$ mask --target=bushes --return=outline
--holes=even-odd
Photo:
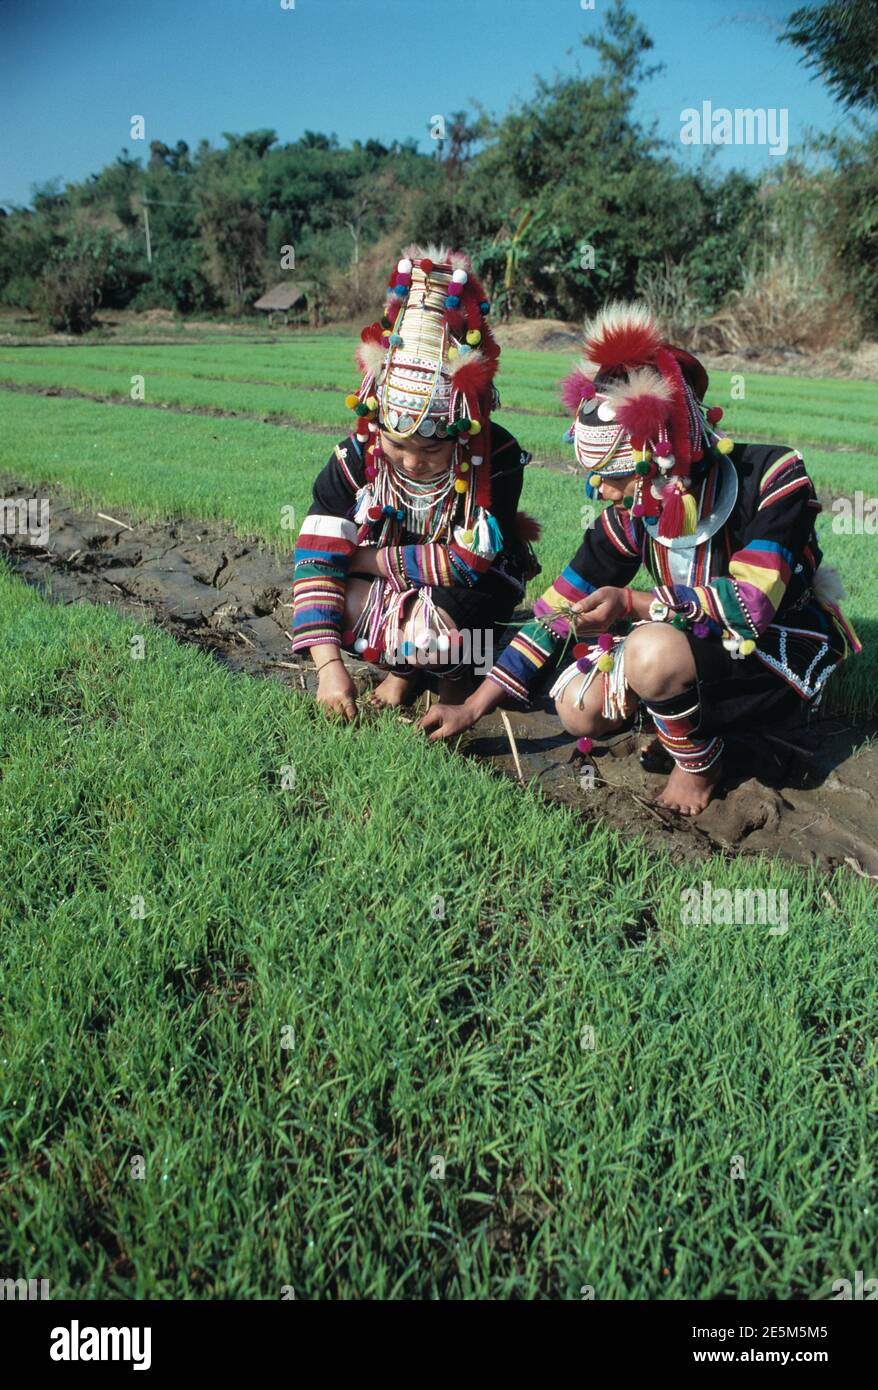
[[[55,330],[79,335],[92,327],[96,308],[106,300],[124,298],[130,293],[131,279],[127,247],[110,234],[103,232],[93,232],[73,237],[54,249],[36,283],[33,308]]]

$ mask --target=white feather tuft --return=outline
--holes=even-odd
[[[450,362],[444,365],[443,370],[453,379],[456,373],[463,367],[483,362],[485,359],[484,354],[478,350],[472,350],[465,353],[460,353]]]
[[[816,571],[813,582],[813,589],[818,602],[839,605],[846,597],[846,591],[839,572],[835,567],[822,563]]]
[[[616,410],[620,405],[632,402],[638,398],[646,396],[655,397],[668,403],[673,401],[673,393],[670,383],[657,371],[651,368],[642,368],[631,372],[627,382],[618,382],[607,387],[605,395]]]
[[[358,365],[364,374],[378,377],[383,367],[387,353],[386,349],[376,342],[366,342],[359,345],[356,352]]]

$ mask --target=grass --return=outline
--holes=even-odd
[[[463,761],[386,715],[357,730],[324,723],[310,699],[276,682],[233,677],[200,652],[101,607],[55,607],[0,569],[0,749],[0,957],[4,984],[0,1002],[0,1233],[6,1252],[3,1274],[50,1278],[53,1297],[273,1298],[288,1284],[300,1298],[579,1297],[583,1284],[605,1298],[827,1298],[834,1280],[875,1265],[876,941],[873,890],[851,874],[822,879],[776,862],[718,858],[686,868]],[[245,419],[214,418],[4,392],[3,471],[34,483],[53,481],[95,509],[210,518],[289,553],[282,508],[304,515],[313,478],[349,418],[335,392],[351,386],[350,342],[323,337],[292,342],[0,349],[0,379],[127,396],[132,373],[145,375],[148,401],[237,410]],[[801,445],[821,490],[878,492],[872,387],[746,374],[747,402],[725,402],[722,373],[713,393],[737,429]],[[500,416],[539,459],[567,458],[554,392],[566,355],[505,353]],[[546,523],[536,592],[567,563],[580,538],[581,481],[532,465],[522,503]],[[705,881],[720,887],[787,891],[790,931],[774,938],[764,926],[687,926],[680,895]],[[847,611],[866,637],[876,631],[873,537],[835,535],[824,514],[820,541],[851,589]],[[833,701],[853,715],[876,710],[875,644],[829,683]],[[292,432],[259,421],[279,413],[312,423]],[[145,635],[145,659],[132,660],[132,634]]]
[[[688,870],[578,818],[453,756],[385,715],[363,730],[324,725],[310,700],[276,683],[233,677],[197,651],[101,608],[54,606],[0,571],[4,660],[0,669],[2,1048],[0,1099],[5,1151],[0,1179],[4,1273],[50,1278],[53,1297],[273,1298],[289,1283],[300,1297],[576,1297],[585,1283],[605,1298],[827,1297],[833,1280],[875,1266],[876,1042],[874,900],[861,880],[841,874],[829,884],[776,863],[717,860]],[[707,878],[713,885],[787,889],[790,930],[683,925],[680,893]],[[131,659],[133,633],[145,635],[145,659]],[[744,1180],[730,1177],[736,1154],[744,1159]]]

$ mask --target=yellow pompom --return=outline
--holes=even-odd
[[[353,393],[351,393],[345,396],[345,404],[347,408],[353,409],[359,404],[359,396]]]
[[[639,449],[633,449],[631,455],[633,462],[637,463],[646,461],[646,456],[644,451]]]
[[[481,341],[481,332],[478,330],[471,330],[466,335],[466,340],[469,345],[473,347],[477,346]]]
[[[454,347],[449,347],[446,355],[449,360],[452,360],[457,357],[459,352],[458,348]]]
[[[482,428],[481,423],[477,420],[472,420],[470,424],[470,434],[474,435],[480,433]]]
[[[378,410],[379,406],[378,398],[371,394],[366,400],[366,405],[368,406],[369,410],[373,412]]]
[[[459,466],[462,473],[468,471],[470,466],[468,462],[462,460]]]
[[[748,656],[756,650],[756,642],[751,639],[745,639],[740,643],[739,650],[743,656]]]
[[[463,493],[468,490],[468,484],[466,480],[459,478],[455,482],[454,487],[456,492]]]
[[[716,445],[717,450],[723,454],[730,454],[735,447],[734,442],[730,437],[725,437],[717,440]]]
[[[599,474],[593,474],[589,477],[588,481],[591,487],[596,488],[600,487],[603,480]]]
[[[464,544],[469,545],[471,544],[474,538],[474,532],[471,530],[466,530],[462,532],[462,540]]]
[[[612,671],[614,664],[614,659],[611,654],[607,653],[598,658],[596,665],[598,670],[602,672],[608,672]]]

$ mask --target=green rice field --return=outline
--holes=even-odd
[[[51,1281],[53,1298],[278,1298],[286,1286],[299,1298],[526,1298],[597,1299],[828,1298],[833,1281],[876,1266],[878,1052],[874,887],[861,878],[734,856],[683,866],[432,745],[388,712],[360,728],[332,724],[294,687],[233,675],[197,649],[103,607],[57,606],[0,568],[0,844],[0,1060],[0,1235],[8,1266]],[[342,397],[354,382],[349,341],[320,338],[144,347],[0,348],[0,381],[127,399],[132,376],[143,376],[147,403],[236,411],[236,419],[4,391],[0,468],[21,480],[56,482],[82,501],[151,518],[177,513],[216,521],[289,551],[282,508],[304,515],[313,477],[349,424]],[[746,373],[744,401],[729,400],[729,378],[718,373],[712,395],[733,434],[800,446],[821,493],[878,492],[876,388],[868,383],[784,380]],[[544,522],[541,587],[566,563],[578,542],[581,481],[539,464],[566,459],[556,388],[568,355],[505,353],[499,417],[533,453],[522,504]],[[850,589],[846,610],[869,649],[834,680],[833,702],[856,718],[876,713],[874,536],[835,536],[824,513],[820,542]],[[680,895],[707,879],[713,887],[787,893],[789,927],[686,925]],[[145,659],[131,660],[132,634],[145,634]]]

